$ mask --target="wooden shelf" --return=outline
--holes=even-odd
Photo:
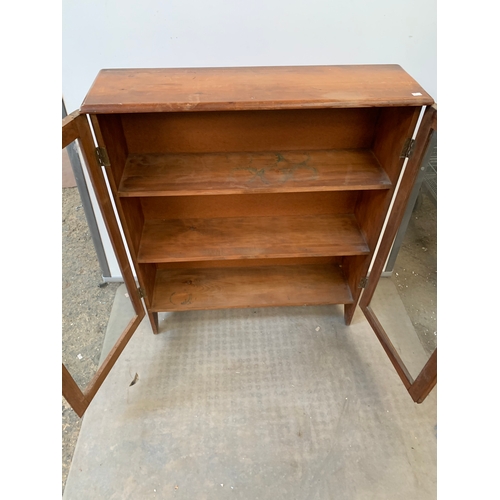
[[[244,217],[199,219],[146,220],[144,226],[138,254],[138,262],[145,263],[267,258],[308,257],[369,254],[369,249],[353,214],[333,215],[280,216],[270,217]]]
[[[278,152],[255,152],[160,154],[132,154],[128,156],[125,168],[119,189],[119,195],[123,197],[144,196],[171,196],[292,192],[389,189],[391,182],[371,151],[367,149],[356,150],[342,149],[340,150],[320,150],[301,152],[292,151]]]
[[[276,266],[176,269],[163,269],[157,271],[151,311],[177,311],[228,308],[247,308],[251,307],[347,304],[353,302],[352,295],[339,267],[331,264],[298,266],[294,265]]]

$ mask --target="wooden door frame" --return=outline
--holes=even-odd
[[[434,105],[426,108],[417,134],[414,152],[408,161],[391,210],[383,236],[370,273],[368,285],[364,290],[359,305],[378,338],[406,388],[415,402],[420,403],[424,400],[437,383],[437,347],[416,379],[412,377],[392,342],[370,306],[372,298],[380,279],[384,267],[401,223],[416,179],[432,138],[433,134],[437,132],[437,106]]]
[[[87,116],[78,110],[65,117],[62,121],[62,145],[63,149],[75,140],[79,141],[87,168],[118,263],[134,309],[135,315],[130,321],[84,391],[81,390],[69,372],[64,364],[62,364],[62,394],[78,415],[82,417],[91,401],[104,381],[111,369],[145,315],[145,311],[134,277],[116,218],[102,168],[96,159],[94,142]]]

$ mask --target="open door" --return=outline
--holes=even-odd
[[[392,283],[383,281],[388,278],[381,277],[395,238],[404,216],[417,177],[425,164],[424,160],[429,153],[429,146],[433,135],[437,133],[437,110],[435,105],[426,108],[416,139],[414,151],[407,164],[401,179],[379,248],[369,274],[368,284],[364,290],[359,304],[406,388],[414,401],[421,404],[437,383],[437,347],[436,328],[424,328],[418,314],[434,314],[433,318],[435,322],[435,300],[433,304],[434,311],[418,311],[410,320],[410,314],[402,314],[399,319],[394,319],[397,315],[397,309],[411,308],[412,304],[404,304],[401,298],[409,286],[403,281]],[[409,267],[418,267],[419,254],[415,254],[405,271],[413,273],[408,280],[418,273]],[[419,242],[418,247],[423,253],[427,251],[425,243]],[[429,276],[436,273],[435,269],[420,273]],[[414,289],[420,285],[412,281]],[[428,341],[427,333],[432,338],[432,342]],[[378,290],[384,288],[386,292],[382,293]]]
[[[95,192],[114,250],[133,308],[134,314],[119,337],[102,362],[85,389],[81,389],[63,362],[62,367],[62,393],[64,397],[78,415],[82,417],[90,403],[121,353],[145,315],[145,312],[138,288],[135,281],[113,208],[109,194],[104,173],[97,160],[95,147],[87,116],[77,111],[62,119],[62,149],[77,139],[87,166],[87,170]]]

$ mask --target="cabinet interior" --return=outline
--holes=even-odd
[[[366,274],[403,162],[399,155],[419,112],[414,107],[361,108],[102,114],[95,116],[109,156],[108,178],[140,283],[145,292],[149,312],[240,307],[328,304],[355,304],[360,294],[359,282]]]

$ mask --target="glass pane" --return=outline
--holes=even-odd
[[[63,152],[62,226],[62,289],[63,311],[62,325],[63,341],[62,360],[75,380],[82,389],[86,387],[99,367],[102,347],[110,312],[119,283],[108,283],[104,282],[88,222],[88,200],[82,200],[70,163],[69,149],[75,146],[72,142]]]
[[[433,141],[424,162],[416,186],[387,264],[371,302],[371,307],[397,350],[413,378],[417,377],[437,345],[437,148]]]
[[[117,292],[127,294],[125,286],[121,283],[105,283],[92,235],[91,228],[95,226],[86,187],[82,185],[80,193],[72,166],[72,161],[76,169],[76,178],[83,179],[80,160],[76,153],[75,142],[62,151],[62,360],[82,391],[86,388],[112,346],[121,332],[107,332],[107,326]],[[81,421],[64,398],[62,398],[63,452],[63,489],[69,468]],[[131,303],[129,310],[118,312],[122,314],[124,328],[135,314]]]

